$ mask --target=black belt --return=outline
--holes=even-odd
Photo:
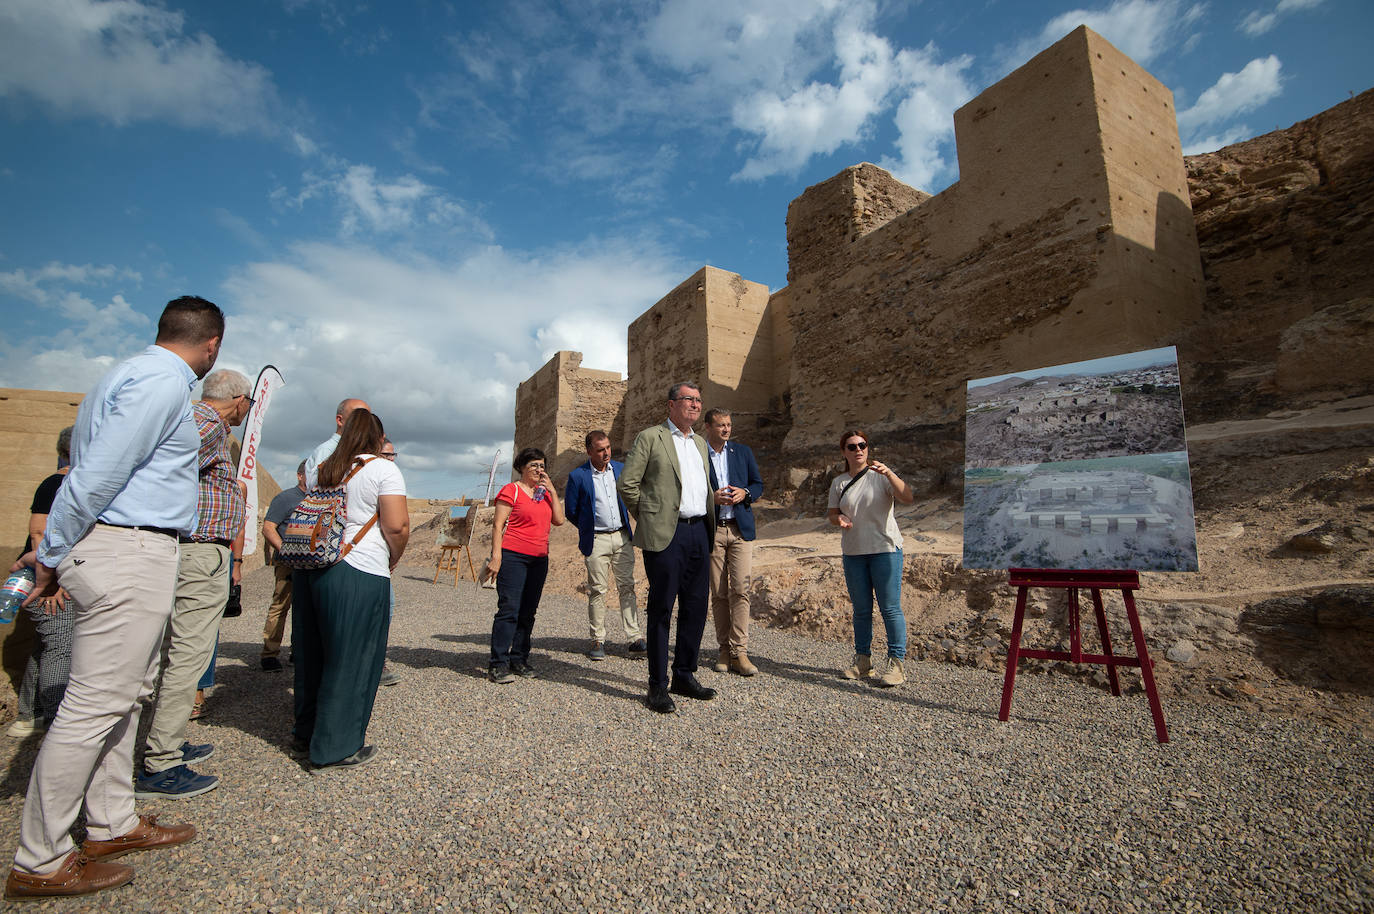
[[[703,522],[705,519],[705,515],[698,515],[700,516],[686,517],[679,517],[678,522],[680,524],[693,524]]]
[[[149,532],[169,537],[179,541],[180,535],[175,529],[145,525],[130,525],[114,524],[100,521],[98,525],[123,529],[136,530]]]
[[[177,539],[180,544],[206,544],[220,546],[227,549],[232,549],[232,541],[227,539],[195,539],[191,537],[183,536],[178,535]]]
[[[598,530],[593,531],[597,534],[606,534],[618,532],[624,528],[612,528],[614,529]]]
[[[717,520],[717,527],[725,527],[731,525],[737,525],[737,521],[733,518],[728,518],[724,519]]]

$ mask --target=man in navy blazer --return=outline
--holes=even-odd
[[[588,611],[592,644],[589,657],[597,662],[606,658],[605,600],[610,572],[614,570],[624,631],[630,655],[642,656],[648,651],[638,623],[634,576],[633,547],[629,514],[616,489],[616,483],[623,469],[623,463],[611,460],[611,444],[606,431],[597,429],[588,433],[584,440],[588,461],[570,472],[565,494],[565,513],[579,530],[579,549],[584,556],[588,575]]]
[[[763,483],[751,448],[730,440],[732,429],[730,410],[715,407],[706,413],[708,454],[710,464],[709,483],[712,489],[717,530],[711,558],[710,577],[711,604],[720,652],[714,668],[717,672],[733,671],[744,676],[754,676],[758,671],[747,655],[752,557],[752,542],[755,538],[755,524],[751,504],[762,496]]]

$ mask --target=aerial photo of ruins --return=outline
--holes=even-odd
[[[969,381],[965,464],[969,467],[1008,466],[1034,462],[1184,451],[1184,419],[1175,349],[1169,348],[1054,367],[1001,379]]]

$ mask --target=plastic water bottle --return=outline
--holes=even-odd
[[[26,566],[8,577],[0,591],[0,623],[11,623],[16,617],[21,605],[33,591],[35,584],[35,574],[33,569]]]
[[[539,484],[535,489],[533,493],[533,499],[535,502],[539,502],[543,500],[546,494],[547,490],[546,486]]]

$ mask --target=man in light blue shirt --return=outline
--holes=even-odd
[[[348,398],[340,402],[336,410],[336,430],[332,436],[319,444],[305,460],[305,473],[307,489],[314,488],[317,484],[318,466],[333,453],[339,443],[341,430],[349,415],[357,408],[370,409],[367,403],[360,399]]]
[[[28,789],[15,864],[6,882],[6,897],[21,898],[83,894],[122,885],[133,879],[133,868],[103,861],[141,849],[185,843],[196,835],[192,825],[159,826],[152,817],[135,815],[132,778],[133,754],[142,700],[151,695],[163,633],[172,609],[178,564],[178,536],[190,535],[197,523],[199,435],[192,414],[190,390],[215,363],[223,336],[224,315],[216,305],[201,298],[185,297],[169,302],[159,321],[156,344],[112,369],[82,401],[74,428],[71,470],[52,507],[44,540],[20,562],[35,565],[36,585],[29,602],[56,591],[59,582],[78,604],[69,687],[35,762]],[[88,840],[77,850],[69,832],[84,804]]]

